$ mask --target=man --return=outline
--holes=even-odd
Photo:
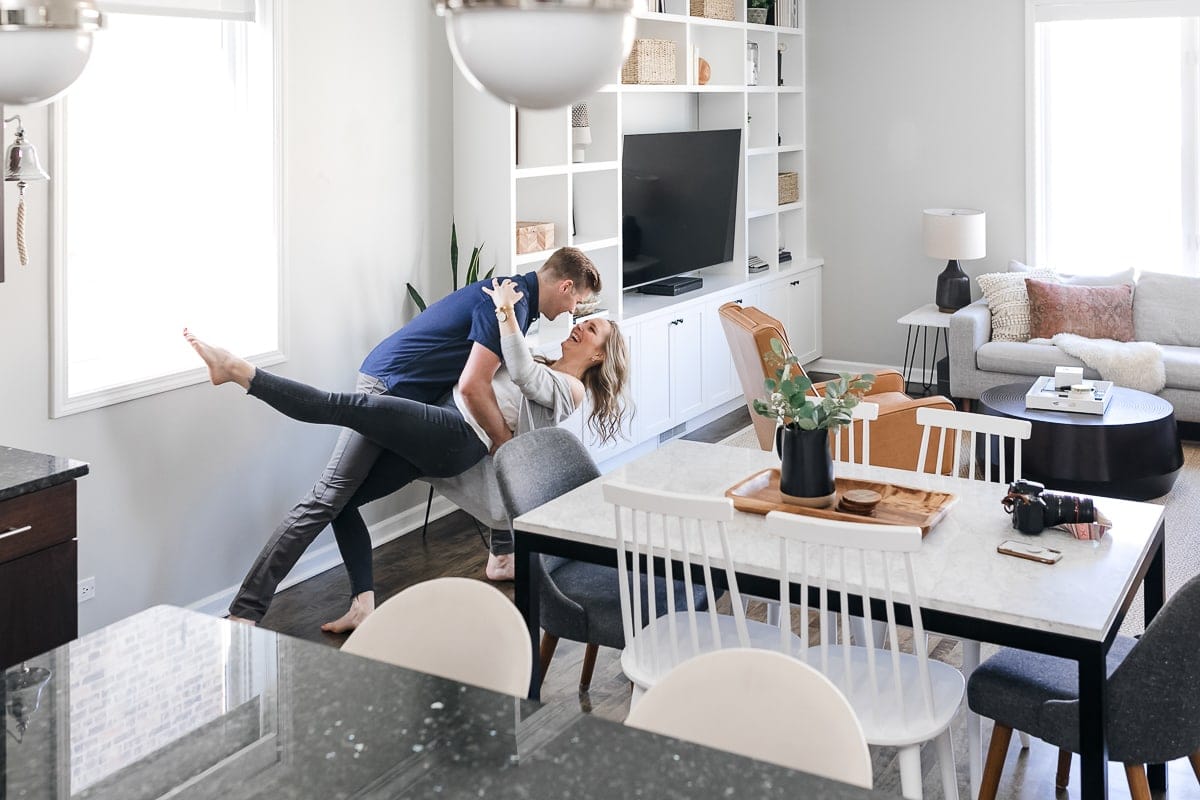
[[[388,394],[427,403],[450,402],[449,393],[456,381],[469,411],[490,439],[491,452],[511,438],[492,389],[492,380],[502,361],[499,332],[493,302],[481,289],[485,282],[479,281],[456,291],[428,307],[421,315],[377,345],[361,365],[356,391],[373,394]],[[230,617],[256,623],[266,612],[276,588],[315,537],[337,516],[359,513],[345,507],[370,472],[382,452],[379,446],[350,430],[343,430],[322,476],[273,533],[252,566],[230,608]],[[573,311],[576,303],[601,289],[598,269],[581,250],[565,247],[555,252],[537,272],[513,277],[525,297],[513,308],[522,334],[540,314],[550,318]],[[373,591],[365,599],[373,609]],[[345,618],[327,626],[335,630]]]

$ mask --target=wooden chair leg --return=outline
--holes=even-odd
[[[1058,764],[1055,782],[1056,789],[1063,790],[1067,788],[1069,781],[1070,768],[1073,754],[1070,750],[1060,747],[1058,759]]]
[[[1007,752],[1013,732],[1012,728],[996,722],[994,726],[984,767],[978,800],[995,800]]]
[[[1134,764],[1129,763],[1125,764],[1126,775],[1130,790],[1132,800],[1151,800],[1150,790],[1146,771],[1144,765],[1139,763]]]
[[[544,632],[541,642],[540,649],[540,669],[539,688],[544,681],[548,669],[560,638]]]
[[[587,644],[583,661],[579,687],[581,691],[585,691],[589,689],[593,674],[598,652],[598,645],[594,644]]]
[[[1190,754],[1189,759],[1198,781],[1200,783],[1200,749]]]

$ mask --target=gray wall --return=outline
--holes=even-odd
[[[807,0],[808,93],[809,253],[824,257],[824,358],[897,365],[903,358],[903,330],[894,321],[917,306],[933,301],[936,276],[945,265],[923,255],[920,212],[926,207],[977,207],[988,212],[987,258],[962,264],[972,276],[1004,268],[1010,258],[1023,258],[1025,247],[1025,196],[1024,3],[1007,0]]]
[[[451,200],[451,62],[440,25],[426,3],[364,0],[353,4],[353,13],[329,14],[329,5],[311,0],[277,0],[286,10],[286,289],[290,329],[289,359],[277,371],[325,387],[350,390],[362,356],[412,312],[403,290],[408,279],[435,297],[449,289],[447,262]],[[46,191],[32,192],[30,239],[36,250],[27,269],[15,266],[15,191],[6,196],[7,278],[0,290],[0,444],[87,460],[93,472],[79,486],[80,576],[96,576],[96,598],[80,607],[80,630],[86,632],[156,603],[189,604],[236,584],[278,520],[318,475],[336,437],[336,429],[291,423],[232,387],[199,385],[56,420],[49,420],[49,283],[46,259]],[[370,510],[369,521],[388,517],[424,499],[420,490],[382,502]],[[35,142],[45,142],[45,111],[34,109],[24,117]],[[214,139],[236,143],[236,132],[214,130]]]

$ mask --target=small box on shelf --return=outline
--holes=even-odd
[[[799,188],[798,173],[794,172],[780,172],[778,175],[778,203],[782,205],[798,202],[799,198]]]
[[[554,247],[555,226],[553,222],[542,222],[516,221],[516,251],[517,255],[544,251]]]
[[[629,55],[622,66],[621,81],[625,84],[671,85],[677,84],[676,73],[676,41],[660,39],[639,38],[635,40]]]
[[[733,0],[690,0],[690,16],[729,21],[734,20],[734,11]]]

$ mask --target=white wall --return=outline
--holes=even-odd
[[[451,62],[441,28],[427,3],[359,0],[351,13],[329,14],[329,5],[309,0],[278,0],[285,8],[287,285],[290,320],[289,360],[276,370],[323,387],[351,390],[358,365],[368,350],[412,314],[403,289],[409,279],[435,298],[449,289],[447,263],[451,200]],[[48,419],[49,307],[45,190],[31,190],[31,264],[20,270],[15,259],[15,192],[6,192],[6,280],[0,287],[0,444],[86,460],[92,471],[79,484],[79,576],[96,576],[97,598],[80,607],[80,630],[86,632],[156,603],[188,604],[237,583],[276,523],[321,472],[337,429],[291,423],[233,387],[196,386],[56,420]],[[425,499],[423,490],[411,491],[371,507],[367,521],[382,519]],[[31,139],[45,147],[45,111],[23,112]],[[236,133],[214,128],[214,147],[236,142]]]
[[[978,207],[988,212],[987,258],[962,264],[971,276],[1005,268],[1009,258],[1022,258],[1025,248],[1025,198],[1024,3],[1009,0],[807,0],[808,91],[809,252],[824,257],[824,358],[897,365],[903,360],[903,329],[894,321],[915,307],[933,301],[936,277],[945,265],[923,255],[920,212],[927,207]]]

